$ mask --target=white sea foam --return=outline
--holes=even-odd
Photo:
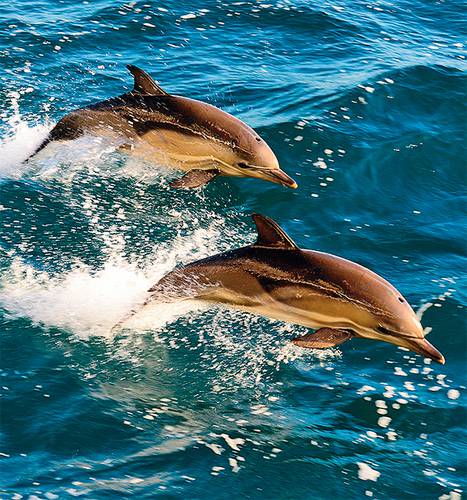
[[[113,335],[112,328],[133,310],[138,309],[148,296],[147,290],[164,275],[174,268],[177,263],[190,255],[200,258],[213,252],[215,229],[211,226],[206,229],[197,228],[191,235],[176,238],[170,246],[161,245],[153,255],[149,255],[143,268],[120,257],[118,245],[109,250],[109,259],[105,265],[97,270],[77,262],[74,268],[67,272],[54,275],[44,271],[39,271],[19,259],[14,259],[8,271],[4,274],[0,294],[0,304],[12,316],[24,316],[39,324],[64,328],[84,338],[93,335],[108,337]],[[161,328],[187,312],[200,307],[197,303],[192,301],[169,304],[154,304],[141,310],[128,326],[139,329],[154,329]]]
[[[9,92],[6,97],[10,99],[11,106],[7,116],[6,112],[2,117],[6,118],[8,130],[4,137],[0,139],[0,177],[7,177],[20,175],[29,168],[26,164],[21,163],[32,154],[45,138],[52,125],[48,123],[31,125],[23,119],[20,113],[19,105],[20,93],[16,92]]]
[[[357,462],[358,468],[359,468],[358,473],[359,480],[360,479],[366,481],[368,480],[373,481],[377,481],[377,480],[381,474],[380,472],[374,469],[369,465],[363,462]]]
[[[78,264],[76,268],[67,273],[55,276],[48,273],[35,271],[31,266],[17,260],[11,266],[7,275],[3,281],[3,286],[0,292],[0,303],[11,315],[29,317],[33,322],[49,326],[54,326],[67,329],[82,337],[93,335],[110,336],[112,327],[139,301],[143,300],[147,289],[151,284],[148,274],[128,264],[113,262],[107,263],[102,269],[95,271],[84,265]]]

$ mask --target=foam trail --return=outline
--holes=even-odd
[[[147,290],[179,262],[188,258],[201,258],[212,253],[217,241],[217,227],[214,221],[211,226],[205,229],[198,228],[191,235],[177,238],[168,246],[160,245],[153,254],[146,256],[144,268],[128,261],[121,257],[122,249],[120,240],[114,246],[108,241],[109,259],[102,268],[95,270],[79,262],[72,270],[56,276],[44,271],[38,271],[18,258],[13,259],[8,271],[3,278],[0,293],[0,304],[10,315],[18,317],[29,317],[33,322],[49,326],[55,326],[71,331],[83,339],[95,335],[111,338],[113,334],[111,329],[132,310],[138,309],[144,302],[147,297]],[[174,304],[161,304],[150,307],[137,314],[133,326],[141,329],[160,328],[200,305],[194,302],[188,301]]]
[[[28,265],[17,259],[11,266],[8,278],[3,280],[3,286],[0,292],[0,302],[10,315],[17,317],[29,317],[34,323],[62,328],[71,331],[81,338],[87,338],[91,336],[100,336],[109,338],[113,336],[112,328],[131,310],[137,308],[147,297],[147,289],[165,273],[163,269],[144,271],[134,265],[122,262],[108,262],[102,269],[95,271],[84,265],[79,265],[68,273],[55,277],[45,272],[38,272]],[[130,326],[137,329],[159,329],[190,311],[199,307],[195,302],[189,301],[171,304],[154,304],[138,313]]]
[[[4,138],[0,140],[0,156],[1,160],[0,169],[0,177],[9,177],[15,175],[19,176],[28,169],[27,165],[20,166],[37,148],[45,138],[53,125],[47,123],[31,126],[21,117],[19,106],[20,93],[16,91],[9,91],[6,97],[10,99],[11,107],[11,112],[2,114],[1,117],[6,119],[8,129]]]
[[[17,260],[12,264],[8,278],[4,280],[3,287],[0,293],[0,300],[3,307],[12,315],[28,317],[35,323],[59,327],[72,331],[83,338],[93,335],[109,336],[111,327],[136,301],[141,300],[150,284],[150,279],[144,273],[133,266],[109,262],[100,270],[94,272],[86,266],[80,265],[65,275],[54,277],[45,272],[37,272],[32,267]]]

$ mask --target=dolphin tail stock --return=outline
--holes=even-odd
[[[110,331],[113,335],[116,331],[122,328],[125,322],[126,322],[134,316],[138,311],[138,309],[132,309],[131,311],[124,316],[114,325],[112,327]]]
[[[29,155],[22,163],[28,163],[30,159],[31,159],[35,156],[42,150],[51,142],[53,141],[53,137],[52,139],[50,132],[47,136],[34,151],[34,152]]]
[[[23,163],[27,162],[42,150],[50,143],[56,141],[69,141],[74,140],[82,136],[85,132],[80,123],[80,119],[79,112],[75,111],[61,118],[51,130],[42,142],[36,149]]]
[[[190,280],[190,271],[189,266],[176,269],[164,276],[147,291],[148,295],[144,302],[139,306],[134,307],[111,328],[112,333],[119,329],[142,309],[150,303],[164,303],[168,304],[194,298],[197,294],[198,285],[192,280]]]
[[[151,303],[165,303],[169,304],[178,301],[187,299],[189,297],[178,297],[174,295],[170,295],[162,293],[158,293],[157,291],[153,293],[139,306],[138,305],[134,307],[117,322],[111,329],[111,333],[114,333],[125,326],[123,325],[130,320],[137,314],[146,306]]]
[[[299,347],[317,349],[325,349],[339,345],[347,341],[353,337],[353,333],[347,330],[342,329],[326,328],[321,328],[313,333],[308,334],[304,336],[293,339],[292,342]]]

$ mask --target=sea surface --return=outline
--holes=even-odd
[[[0,6],[0,432],[0,499],[136,498],[140,499],[465,499],[466,477],[466,171],[466,122],[465,5],[459,0],[206,1],[14,0]],[[429,339],[447,358],[444,367],[388,344],[361,339],[322,352],[298,349],[288,342],[307,329],[239,312],[189,302],[156,308],[135,328],[111,333],[112,326],[144,299],[146,290],[177,265],[252,242],[255,238],[253,211],[275,218],[300,246],[340,255],[369,267],[393,283],[420,314]],[[132,79],[124,65],[131,63],[146,69],[167,91],[210,102],[249,123],[270,143],[284,170],[299,182],[297,191],[253,179],[219,178],[200,190],[173,190],[168,183],[181,174],[116,152],[115,145],[89,136],[66,144],[53,144],[36,159],[22,163],[65,112],[132,89]]]

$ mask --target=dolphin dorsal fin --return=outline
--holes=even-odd
[[[294,250],[298,250],[298,246],[295,243],[280,227],[277,223],[268,217],[258,214],[253,214],[252,216],[257,228],[258,236],[257,240],[253,246],[270,247]]]
[[[165,91],[143,70],[133,65],[127,65],[127,68],[134,77],[134,91],[142,94],[151,95],[170,95]]]

